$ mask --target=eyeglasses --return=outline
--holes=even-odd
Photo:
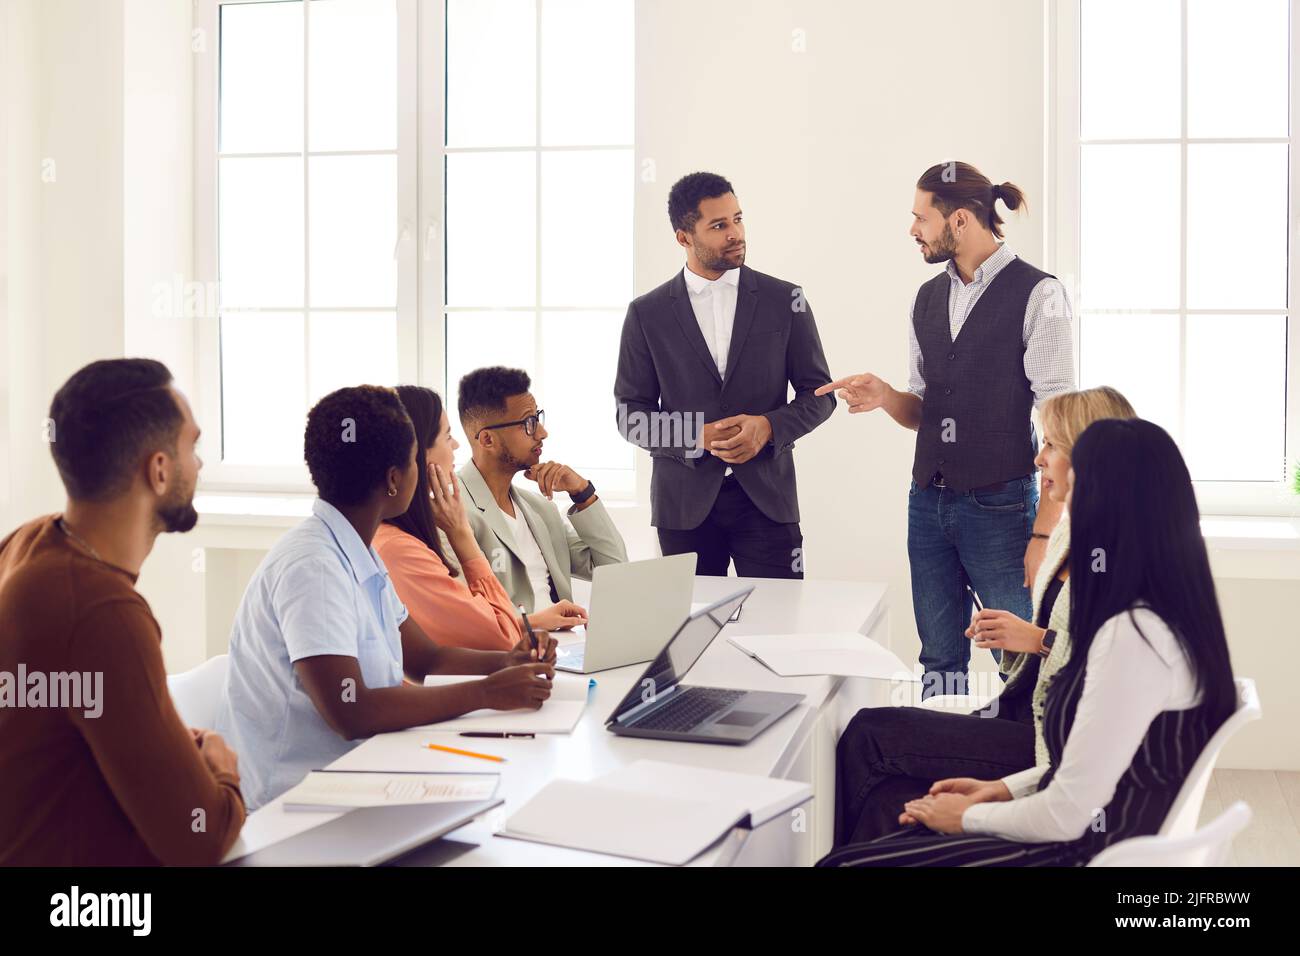
[[[522,425],[526,434],[530,437],[534,435],[539,425],[544,425],[544,411],[539,409],[536,413],[523,419],[481,427],[476,433],[475,438],[485,430],[492,430]]]

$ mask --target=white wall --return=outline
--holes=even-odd
[[[720,172],[734,183],[745,215],[750,267],[799,283],[807,294],[834,375],[871,370],[902,388],[906,385],[907,315],[914,291],[937,270],[924,263],[908,233],[916,179],[928,166],[951,158],[971,162],[997,181],[1015,181],[1029,196],[1030,216],[1012,216],[1006,231],[1013,249],[1033,263],[1042,262],[1044,177],[1043,70],[1043,6],[1040,0],[1005,0],[994,5],[950,0],[925,4],[755,1],[738,17],[735,5],[703,5],[685,0],[659,0],[638,5],[637,139],[640,162],[653,161],[656,180],[638,186],[635,279],[638,293],[655,287],[683,264],[665,213],[667,190],[677,177],[699,168]],[[796,450],[807,572],[810,577],[887,581],[891,587],[893,642],[904,660],[915,660],[917,648],[905,549],[906,494],[915,437],[882,414],[850,417],[841,406],[827,423],[799,442]]]
[[[124,0],[124,47],[123,108],[124,137],[123,202],[124,336],[125,354],[153,356],[169,366],[180,389],[194,401],[197,389],[193,303],[205,301],[205,296],[186,295],[193,278],[193,61],[215,38],[192,35],[192,4],[175,0]],[[193,535],[163,535],[143,567],[138,586],[158,618],[164,634],[164,656],[170,669],[182,670],[206,660],[204,617],[207,556]],[[199,451],[220,446],[210,437]]]
[[[3,276],[4,320],[0,325],[0,527],[6,532],[31,516],[61,509],[64,498],[42,429],[53,392],[74,370],[95,359],[130,354],[159,358],[169,365],[182,388],[192,392],[194,365],[190,322],[155,309],[160,284],[187,283],[192,275],[191,3],[174,0],[7,0],[3,5],[3,98],[5,161]],[[202,604],[203,579],[192,571],[197,541],[164,536],[142,572],[140,586],[171,639],[163,643],[170,662],[174,651],[186,662],[187,634],[204,632],[189,623]]]
[[[86,3],[75,0],[12,0],[3,8],[6,23],[7,205],[8,317],[5,346],[6,453],[7,487],[0,509],[8,529],[27,516],[60,507],[63,497],[44,436],[43,425],[53,393],[72,371],[96,358],[123,353],[122,151],[122,15],[120,2]]]

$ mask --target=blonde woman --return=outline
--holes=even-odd
[[[1068,519],[1064,514],[1051,535],[1032,587],[1032,620],[1025,620],[1007,611],[989,608],[975,613],[966,634],[977,646],[1002,650],[1001,667],[1008,680],[1001,695],[983,709],[968,715],[911,708],[869,708],[858,711],[840,739],[837,752],[836,846],[867,841],[898,829],[904,803],[927,792],[934,781],[951,777],[997,778],[1048,762],[1042,722],[1046,686],[1069,658]],[[1137,416],[1128,401],[1114,388],[1103,387],[1053,396],[1039,409],[1043,442],[1035,462],[1042,476],[1040,495],[1064,504],[1074,442],[1093,421],[1110,418],[1131,419]]]

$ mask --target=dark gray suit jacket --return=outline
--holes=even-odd
[[[683,275],[679,271],[671,280],[631,302],[624,322],[614,391],[618,426],[625,439],[650,451],[653,462],[651,489],[652,526],[683,530],[697,527],[711,511],[727,465],[700,446],[701,425],[736,414],[766,415],[772,424],[773,442],[750,461],[733,467],[736,478],[752,502],[771,520],[786,523],[800,520],[792,451],[795,441],[826,420],[835,408],[834,396],[815,397],[815,389],[831,380],[811,309],[796,285],[741,266],[736,311],[724,379],[719,374],[697,322]],[[790,384],[796,394],[787,401]]]

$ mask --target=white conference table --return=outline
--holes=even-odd
[[[644,865],[640,861],[493,836],[507,818],[553,778],[589,780],[642,758],[797,780],[813,784],[813,798],[807,805],[752,830],[737,827],[694,860],[691,865],[809,865],[831,848],[835,783],[835,744],[842,729],[859,707],[897,703],[893,682],[821,676],[783,679],[727,642],[728,635],[771,633],[791,634],[857,631],[888,647],[888,613],[885,584],[839,581],[696,577],[693,601],[708,603],[755,584],[739,621],[727,625],[688,674],[687,683],[744,689],[788,691],[805,694],[805,701],[746,745],[734,746],[618,737],[605,730],[603,722],[645,669],[641,664],[596,673],[585,712],[572,734],[520,739],[467,738],[423,729],[381,734],[365,741],[329,766],[335,770],[499,772],[504,805],[400,860],[409,865],[495,866]],[[280,798],[251,814],[227,859],[241,856],[335,818],[336,812],[284,812]],[[429,750],[426,741],[506,757],[504,764]],[[582,603],[587,593],[575,593],[575,599]]]

